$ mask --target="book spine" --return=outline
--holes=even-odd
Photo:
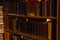
[[[44,16],[44,1],[41,1],[40,4],[40,16]]]
[[[52,31],[52,23],[50,22],[48,22],[48,39],[51,40],[52,40],[52,33],[51,35]]]
[[[54,16],[55,18],[56,14],[56,0],[52,0],[52,16]]]
[[[17,0],[16,5],[16,14],[19,14],[19,2]]]
[[[51,10],[50,6],[50,4],[51,6],[50,1],[46,1],[46,15],[49,16],[50,16],[50,8]]]

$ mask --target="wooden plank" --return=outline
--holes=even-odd
[[[33,39],[38,39],[38,40],[42,39],[46,39],[46,40],[48,39],[42,36],[40,37],[41,36],[37,36],[25,33],[19,32],[8,31],[10,30],[6,31],[9,32],[13,34],[22,36]]]
[[[47,18],[52,19],[56,19],[56,17],[48,16],[28,16],[22,15],[10,14],[6,14],[9,16],[14,16],[18,17],[29,18],[37,18],[41,19],[39,18],[44,19],[49,19]]]

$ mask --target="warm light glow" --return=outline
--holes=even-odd
[[[42,0],[37,0],[40,2]]]
[[[23,36],[20,37],[23,38]]]
[[[47,21],[51,21],[51,19],[47,19],[46,21],[49,22]]]

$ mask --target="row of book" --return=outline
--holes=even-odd
[[[18,2],[20,1],[15,1],[15,3],[10,1],[11,2],[7,2],[5,3],[6,9],[6,13],[14,13],[15,12],[17,14],[24,15],[28,15],[33,13],[34,16],[38,16],[36,15],[43,16],[56,16],[55,10],[56,11],[55,9],[56,5],[54,0],[50,1],[48,1],[44,2],[46,1],[34,2],[20,2],[22,1]],[[31,14],[30,16],[32,16]],[[15,5],[14,6],[14,4],[15,4]]]
[[[16,21],[16,19],[12,17],[13,18],[9,18],[9,30],[12,31],[17,32],[21,32],[34,35],[40,36],[44,36],[47,37],[48,35],[47,36],[48,30],[48,26],[47,25],[49,24],[42,22],[29,21],[18,19]],[[10,24],[10,22],[11,22],[11,23]]]
[[[15,35],[10,35],[10,40],[32,40],[32,39],[21,36]]]

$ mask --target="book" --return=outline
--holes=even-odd
[[[54,24],[50,26],[52,26],[52,39],[55,40],[56,40],[56,22],[55,21],[57,20],[52,20],[54,21],[50,23]]]
[[[56,10],[57,5],[56,4],[56,0],[52,0],[52,16],[56,17],[54,16],[56,16],[56,12],[57,8]]]
[[[48,22],[48,39],[51,40],[52,38],[52,23],[50,22]]]
[[[45,16],[44,13],[44,5],[45,5],[44,1],[41,1],[40,4],[40,16]]]
[[[51,6],[50,8],[51,4],[50,1],[46,1],[46,15],[49,16],[50,16],[51,12]]]
[[[47,39],[48,35],[47,36],[48,33],[48,26],[47,25],[49,24],[42,22],[40,24],[40,36],[46,37]]]
[[[37,2],[27,2],[27,10],[28,14],[26,15],[32,14],[32,12],[35,17],[37,13]]]

